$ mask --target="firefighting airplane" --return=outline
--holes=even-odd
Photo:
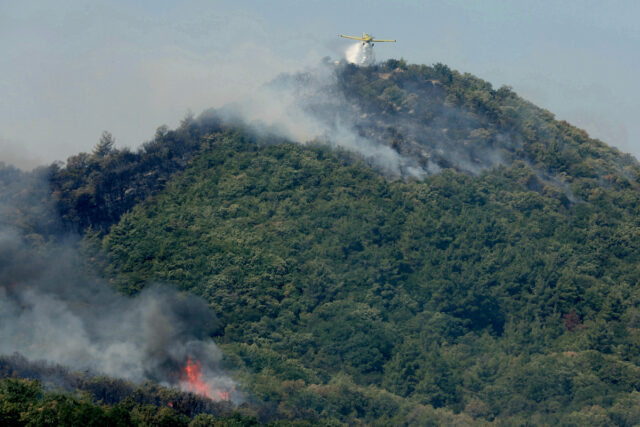
[[[340,37],[357,40],[362,41],[362,45],[368,44],[372,46],[374,45],[374,42],[396,42],[396,40],[392,40],[374,39],[373,36],[363,32],[362,37],[358,37],[350,36],[339,34]]]

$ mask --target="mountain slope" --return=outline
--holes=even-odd
[[[262,109],[281,108],[285,118],[284,133],[297,133],[287,127],[302,127],[304,136],[357,152],[387,176],[407,176],[420,177],[447,169],[476,174],[487,168],[522,161],[534,168],[539,179],[550,180],[560,186],[574,185],[571,194],[579,198],[589,197],[589,188],[616,185],[627,185],[637,179],[637,162],[630,155],[625,155],[564,122],[554,120],[553,115],[520,98],[506,86],[495,91],[490,84],[469,74],[460,74],[439,63],[432,67],[421,65],[408,65],[403,61],[390,60],[383,64],[369,67],[358,67],[346,64],[329,65],[304,73],[282,76],[271,83],[269,97],[258,103]],[[161,190],[173,173],[183,170],[199,152],[203,136],[243,123],[242,117],[229,120],[225,110],[206,112],[197,120],[187,116],[176,131],[160,126],[153,139],[136,151],[115,149],[111,146],[104,152],[97,146],[92,154],[82,153],[70,157],[64,165],[54,164],[49,169],[48,178],[57,209],[66,228],[81,231],[90,228],[104,232],[132,207]]]
[[[104,247],[123,288],[133,290],[152,280],[166,281],[204,297],[219,315],[222,324],[218,338],[235,368],[247,371],[247,386],[254,396],[277,403],[281,414],[316,418],[327,414],[341,421],[371,421],[382,415],[373,409],[384,405],[386,415],[397,421],[407,415],[402,408],[425,404],[488,420],[536,416],[548,422],[574,418],[595,405],[611,412],[633,400],[640,383],[637,322],[638,234],[636,183],[618,189],[599,187],[589,202],[572,203],[553,184],[545,185],[530,166],[519,162],[474,176],[447,171],[420,181],[387,181],[359,161],[318,147],[303,148],[292,144],[261,145],[238,131],[210,135],[208,148],[154,200],[127,213],[103,240]],[[350,395],[367,403],[360,410],[331,408],[331,398],[353,406]],[[344,387],[347,395],[337,398],[323,387]],[[303,399],[318,400],[310,409]],[[361,388],[378,390],[368,397]]]
[[[493,89],[491,84],[467,73],[462,74],[443,65],[407,65],[404,61],[391,60],[375,66],[363,67],[341,64],[328,70],[313,71],[282,77],[274,82],[273,86],[295,99],[295,104],[328,128],[327,135],[338,139],[345,134],[339,130],[346,128],[370,142],[390,146],[402,156],[401,168],[404,175],[412,175],[407,169],[412,166],[421,168],[429,175],[447,167],[475,174],[486,168],[519,160],[525,161],[544,175],[565,175],[569,178],[594,178],[609,174],[625,174],[625,168],[638,166],[636,160],[601,142],[589,138],[586,132],[554,119],[553,114],[520,98],[508,87]]]

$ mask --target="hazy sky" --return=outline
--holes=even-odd
[[[402,57],[411,63],[444,63],[457,70],[472,73],[491,82],[494,86],[511,85],[517,93],[624,151],[640,156],[640,1],[457,0],[441,1],[240,1],[20,1],[0,0],[0,161],[16,162],[24,167],[65,158],[80,151],[90,151],[104,129],[113,133],[119,146],[135,146],[151,138],[159,125],[176,126],[190,109],[194,113],[232,101],[280,73],[312,66],[325,56],[340,58],[350,42],[337,37],[338,33],[360,34],[364,31],[383,38],[397,38],[399,43],[375,46],[377,58]]]

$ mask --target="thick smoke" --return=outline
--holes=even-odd
[[[401,66],[390,70],[388,66],[366,66],[353,82],[349,80],[355,67],[373,62],[372,49],[369,44],[355,43],[345,53],[346,61],[332,61],[327,59],[321,64],[300,73],[282,75],[255,92],[252,96],[227,107],[218,112],[225,119],[247,122],[259,131],[278,135],[300,143],[324,143],[359,154],[372,166],[391,177],[422,178],[449,168],[475,175],[488,168],[511,162],[521,145],[518,137],[500,132],[494,124],[448,102],[448,95],[442,83],[436,80],[419,81],[401,76],[406,72]],[[370,87],[387,87],[379,94],[372,96]],[[362,81],[363,76],[370,82]]]
[[[163,286],[150,286],[131,298],[116,293],[108,283],[89,272],[87,264],[75,248],[74,242],[51,242],[44,246],[30,244],[22,234],[6,226],[0,229],[0,354],[10,355],[17,352],[32,360],[42,360],[67,366],[72,369],[126,379],[136,382],[148,380],[189,390],[184,368],[190,358],[199,361],[202,371],[202,378],[209,388],[211,397],[237,400],[241,397],[235,393],[234,381],[222,372],[221,365],[222,354],[210,338],[216,328],[216,319],[205,303],[194,296],[180,293]],[[34,187],[30,184],[22,192],[33,191]],[[0,211],[10,211],[6,205]]]

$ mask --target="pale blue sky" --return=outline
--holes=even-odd
[[[383,37],[399,39],[397,44],[376,46],[376,58],[402,57],[411,63],[445,63],[459,71],[472,73],[496,85],[511,85],[517,93],[624,151],[640,156],[640,26],[640,1],[459,1],[266,1],[16,1],[0,0],[0,159],[26,165],[66,158],[70,154],[91,149],[105,128],[113,133],[119,145],[135,146],[151,137],[158,125],[175,126],[190,108],[196,114],[206,108],[219,106],[250,92],[279,73],[311,67],[326,55],[339,59],[350,42],[337,38],[338,33],[359,34],[364,31]]]

